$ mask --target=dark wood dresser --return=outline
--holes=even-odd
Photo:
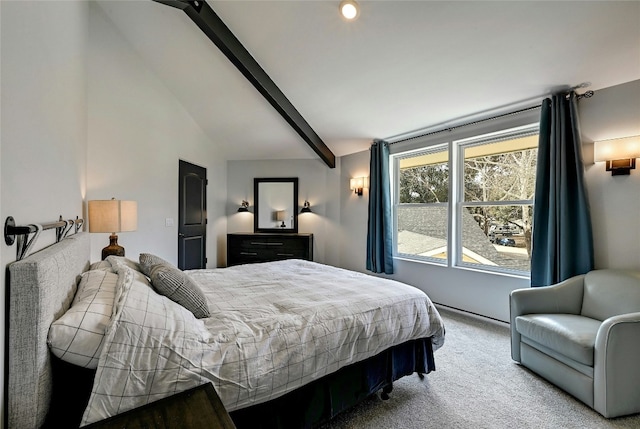
[[[227,235],[227,266],[251,263],[266,262],[287,259],[298,259],[313,260],[313,234],[294,233],[290,234],[268,233],[232,233]]]

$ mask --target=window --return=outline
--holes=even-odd
[[[392,175],[395,227],[396,256],[450,266],[470,267],[490,271],[528,275],[530,269],[533,205],[537,159],[538,124],[503,129],[478,135],[469,132],[452,135],[448,141],[433,140],[421,147],[391,154],[394,167]]]
[[[399,188],[397,210],[397,253],[422,257],[447,260],[447,254],[449,183],[449,150],[447,145],[441,145],[414,153],[410,153],[398,158],[399,170]]]

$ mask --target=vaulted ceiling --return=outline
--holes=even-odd
[[[593,90],[640,79],[640,1],[590,1],[360,1],[361,13],[355,22],[346,22],[338,15],[338,1],[212,1],[208,3],[337,157],[367,149],[374,138],[389,138],[455,121],[501,112],[552,92],[590,81]],[[98,2],[99,6],[209,137],[225,149],[228,159],[310,159],[319,157],[188,17],[183,11],[149,0]]]

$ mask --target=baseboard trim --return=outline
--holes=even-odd
[[[437,308],[440,307],[449,311],[450,311],[467,316],[480,320],[487,322],[493,323],[497,325],[505,327],[509,327],[510,323],[494,318],[493,318],[469,311],[443,304],[434,302],[434,304]]]

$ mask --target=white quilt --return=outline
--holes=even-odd
[[[212,315],[211,319],[196,319],[191,313],[135,279],[129,268],[119,268],[119,298],[99,362],[92,393],[83,418],[83,425],[91,423],[207,382],[212,382],[226,408],[230,411],[270,400],[350,364],[370,357],[392,346],[414,339],[431,337],[434,351],[444,343],[444,323],[427,295],[415,288],[398,282],[301,260],[290,260],[261,264],[253,264],[213,270],[195,270],[187,273],[202,286]]]

